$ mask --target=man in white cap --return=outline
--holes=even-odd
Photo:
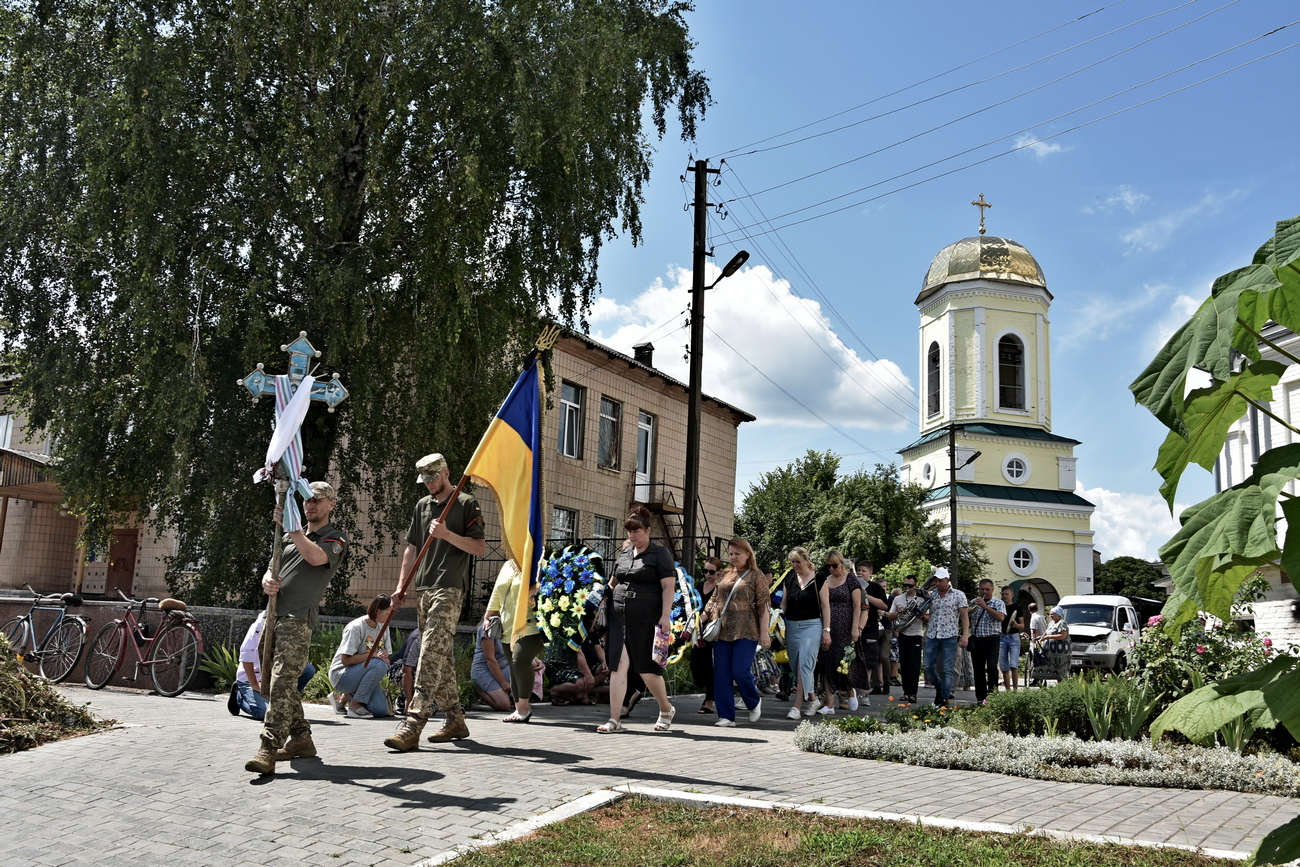
[[[926,634],[925,659],[927,682],[935,686],[935,706],[945,707],[951,699],[957,648],[967,646],[969,630],[968,600],[962,592],[951,586],[951,578],[947,569],[937,568],[934,574],[936,591],[928,610],[929,618]]]
[[[436,706],[444,712],[444,726],[427,739],[438,744],[470,735],[459,700],[452,645],[464,597],[468,591],[471,558],[484,556],[486,549],[484,522],[479,504],[471,494],[460,493],[443,520],[438,520],[454,490],[445,458],[436,452],[417,461],[418,480],[430,493],[416,504],[398,578],[398,590],[392,594],[392,604],[399,608],[405,596],[400,585],[427,539],[434,538],[414,577],[414,589],[418,592],[417,621],[422,633],[413,694],[406,716],[395,734],[384,741],[386,747],[403,752],[417,750],[421,733]]]

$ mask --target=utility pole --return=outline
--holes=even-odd
[[[958,540],[957,499],[956,459],[955,422],[949,424],[948,435],[948,449],[950,460],[949,489],[950,523],[950,573],[952,586],[957,586],[958,556],[957,544]]]
[[[694,237],[692,269],[691,332],[689,367],[687,431],[683,513],[682,565],[690,573],[694,573],[697,547],[696,540],[696,518],[699,489],[699,468],[702,415],[702,366],[704,330],[705,267],[708,254],[707,243],[708,175],[719,173],[719,169],[709,168],[707,160],[697,160],[688,170],[695,174],[694,221]]]

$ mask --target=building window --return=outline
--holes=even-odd
[[[1012,547],[1008,557],[1009,564],[1013,572],[1018,576],[1025,577],[1033,573],[1036,569],[1038,560],[1036,552],[1033,547],[1025,543],[1021,543]]]
[[[553,506],[550,539],[554,547],[561,548],[576,541],[577,511]]]
[[[600,553],[608,564],[612,564],[619,546],[619,542],[615,518],[597,515],[594,517],[593,540],[592,548]]]
[[[1025,376],[1024,347],[1019,338],[1013,335],[1005,335],[998,341],[998,396],[999,408],[1004,409],[1022,410],[1026,409],[1025,396]]]
[[[559,453],[568,457],[582,459],[583,405],[585,390],[580,387],[564,382],[561,387],[560,418],[558,444]]]
[[[600,403],[600,424],[597,462],[600,466],[612,469],[618,469],[620,461],[621,443],[621,419],[622,407],[621,403],[602,396]]]
[[[1005,457],[1002,464],[1002,473],[1005,479],[1015,485],[1023,485],[1028,481],[1032,473],[1032,469],[1029,461],[1024,455],[1013,453]]]
[[[934,416],[940,413],[940,351],[938,343],[934,342],[930,346],[927,355],[927,379],[926,383],[927,399],[927,416]]]
[[[0,414],[0,448],[10,448],[13,423],[13,418],[12,414]]]
[[[935,469],[932,463],[926,461],[921,468],[920,476],[922,485],[926,487],[932,487],[935,481]]]

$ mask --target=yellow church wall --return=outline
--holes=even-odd
[[[1073,490],[1073,483],[1061,488],[1060,459],[1072,459],[1072,444],[1036,440],[1010,441],[1000,437],[982,436],[959,431],[957,438],[959,452],[963,449],[981,451],[980,458],[958,473],[958,480],[993,485],[1008,485],[1013,484],[1003,475],[1002,467],[1007,455],[1020,454],[1030,464],[1030,476],[1023,484],[1027,487],[1057,490]],[[935,467],[934,483],[928,487],[941,487],[947,484],[948,457],[946,439],[937,439],[904,456],[909,469],[909,481],[921,482],[921,467],[929,460]]]

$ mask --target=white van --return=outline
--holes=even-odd
[[[1137,639],[1140,629],[1140,623],[1134,605],[1128,597],[1117,595],[1094,594],[1064,596],[1058,604],[1064,611],[1063,618],[1068,625],[1072,644],[1071,669],[1105,669],[1117,672],[1124,670],[1128,660],[1128,645]]]

